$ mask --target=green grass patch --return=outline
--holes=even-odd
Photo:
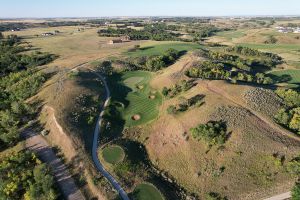
[[[134,200],[164,200],[164,198],[162,194],[160,192],[154,185],[147,183],[144,183],[137,185],[135,189],[134,190],[132,195]]]
[[[125,153],[121,146],[114,145],[113,146],[109,146],[104,148],[102,151],[102,155],[105,161],[111,164],[116,164],[122,162],[125,156]]]
[[[196,49],[198,49],[202,46],[200,45],[195,43],[181,42],[171,42],[169,43],[157,44],[145,46],[141,46],[140,49],[137,50],[132,52],[126,52],[126,56],[127,55],[135,57],[146,56],[158,55],[162,54],[167,50],[171,48],[172,48],[179,51],[188,51]]]
[[[264,50],[282,50],[295,51],[300,49],[299,45],[297,44],[253,44],[245,43],[241,43],[237,45],[245,46],[251,48],[259,49]]]
[[[133,126],[144,124],[154,119],[158,116],[159,112],[159,107],[162,101],[162,97],[159,91],[154,91],[151,87],[150,89],[149,83],[152,77],[152,73],[144,71],[133,71],[131,72],[125,72],[117,75],[113,75],[110,79],[109,86],[110,84],[112,95],[112,101],[109,114],[111,118],[116,118],[116,114],[119,113],[120,121],[124,120],[123,121],[124,125],[128,127]],[[121,122],[117,123],[120,124]]]
[[[227,38],[225,39],[231,40],[235,38],[240,38],[246,35],[243,31],[239,30],[235,30],[233,31],[225,31],[219,32],[215,35],[222,37]]]
[[[300,70],[279,70],[281,71],[276,71],[270,72],[270,74],[275,76],[278,77],[278,78],[284,80],[281,82],[284,82],[292,84],[300,83]]]

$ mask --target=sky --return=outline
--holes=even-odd
[[[261,15],[300,15],[300,0],[0,0],[0,18],[37,18],[60,17],[103,17],[126,16],[238,16]]]

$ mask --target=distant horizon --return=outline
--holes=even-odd
[[[127,17],[153,17],[157,16],[186,17],[219,17],[252,16],[300,16],[300,0],[262,0],[212,0],[208,1],[196,0],[162,0],[153,0],[149,1],[145,0],[112,0],[108,1],[98,0],[90,0],[86,1],[82,0],[56,0],[48,1],[42,0],[38,1],[34,0],[11,0],[7,1],[1,2],[0,13],[0,19],[21,18],[84,18]]]
[[[75,17],[70,16],[68,17],[60,16],[54,17],[56,16],[50,17],[0,17],[0,20],[7,19],[5,20],[14,19],[104,19],[123,18],[176,18],[174,17],[183,18],[239,18],[243,17],[245,18],[250,17],[248,18],[257,17],[264,17],[268,18],[277,17],[296,17],[294,18],[300,17],[300,13],[299,15],[294,14],[296,15],[223,15],[225,16],[218,15],[214,15],[208,16],[210,15],[204,16],[185,16],[183,15],[179,16],[173,15],[158,16],[160,15],[154,16],[129,16],[91,16],[85,17],[86,16]]]

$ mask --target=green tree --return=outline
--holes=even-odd
[[[296,182],[291,192],[292,194],[292,200],[299,200],[300,198],[300,182]]]

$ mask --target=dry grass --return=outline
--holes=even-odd
[[[99,37],[97,33],[98,28],[87,28],[83,31],[78,32],[78,27],[72,26],[67,26],[65,27],[41,28],[36,28],[28,29],[16,32],[12,32],[24,38],[28,42],[36,48],[41,51],[49,52],[61,56],[55,61],[48,65],[51,66],[57,66],[61,67],[71,68],[81,63],[87,62],[111,56],[116,56],[137,44],[143,43],[141,42],[131,42],[113,45],[108,45],[107,42],[112,38],[103,37]],[[47,37],[41,36],[42,33],[49,32],[54,32],[54,30],[58,30],[62,33],[56,35]],[[5,35],[12,34],[11,32],[4,32]],[[39,37],[34,36],[39,34]]]
[[[205,94],[205,104],[202,106],[175,116],[169,115],[165,112],[168,106],[177,103],[179,97],[172,99],[165,100],[161,108],[160,117],[151,126],[147,126],[148,132],[143,138],[148,138],[146,145],[150,158],[159,168],[166,171],[191,192],[194,192],[202,198],[209,192],[218,192],[226,196],[230,199],[258,199],[289,190],[293,184],[294,179],[286,173],[283,166],[278,166],[275,164],[276,160],[273,156],[274,152],[284,156],[288,160],[299,153],[300,147],[299,142],[283,135],[271,126],[267,125],[256,116],[249,112],[243,94],[255,87],[228,84],[224,81],[199,81],[197,86],[182,95],[187,98],[197,94]],[[195,126],[201,123],[205,123],[210,120],[223,120],[227,122],[229,131],[231,135],[222,150],[214,146],[211,150],[203,141],[198,142],[186,136],[190,128]],[[172,75],[182,73],[181,70],[187,61],[187,57],[183,57],[181,61],[160,73],[156,77],[151,83],[153,87],[159,88],[173,84],[178,80]],[[222,95],[215,92],[215,88],[222,92]],[[225,167],[224,173],[220,172],[221,167]],[[246,106],[246,109],[240,106]]]

